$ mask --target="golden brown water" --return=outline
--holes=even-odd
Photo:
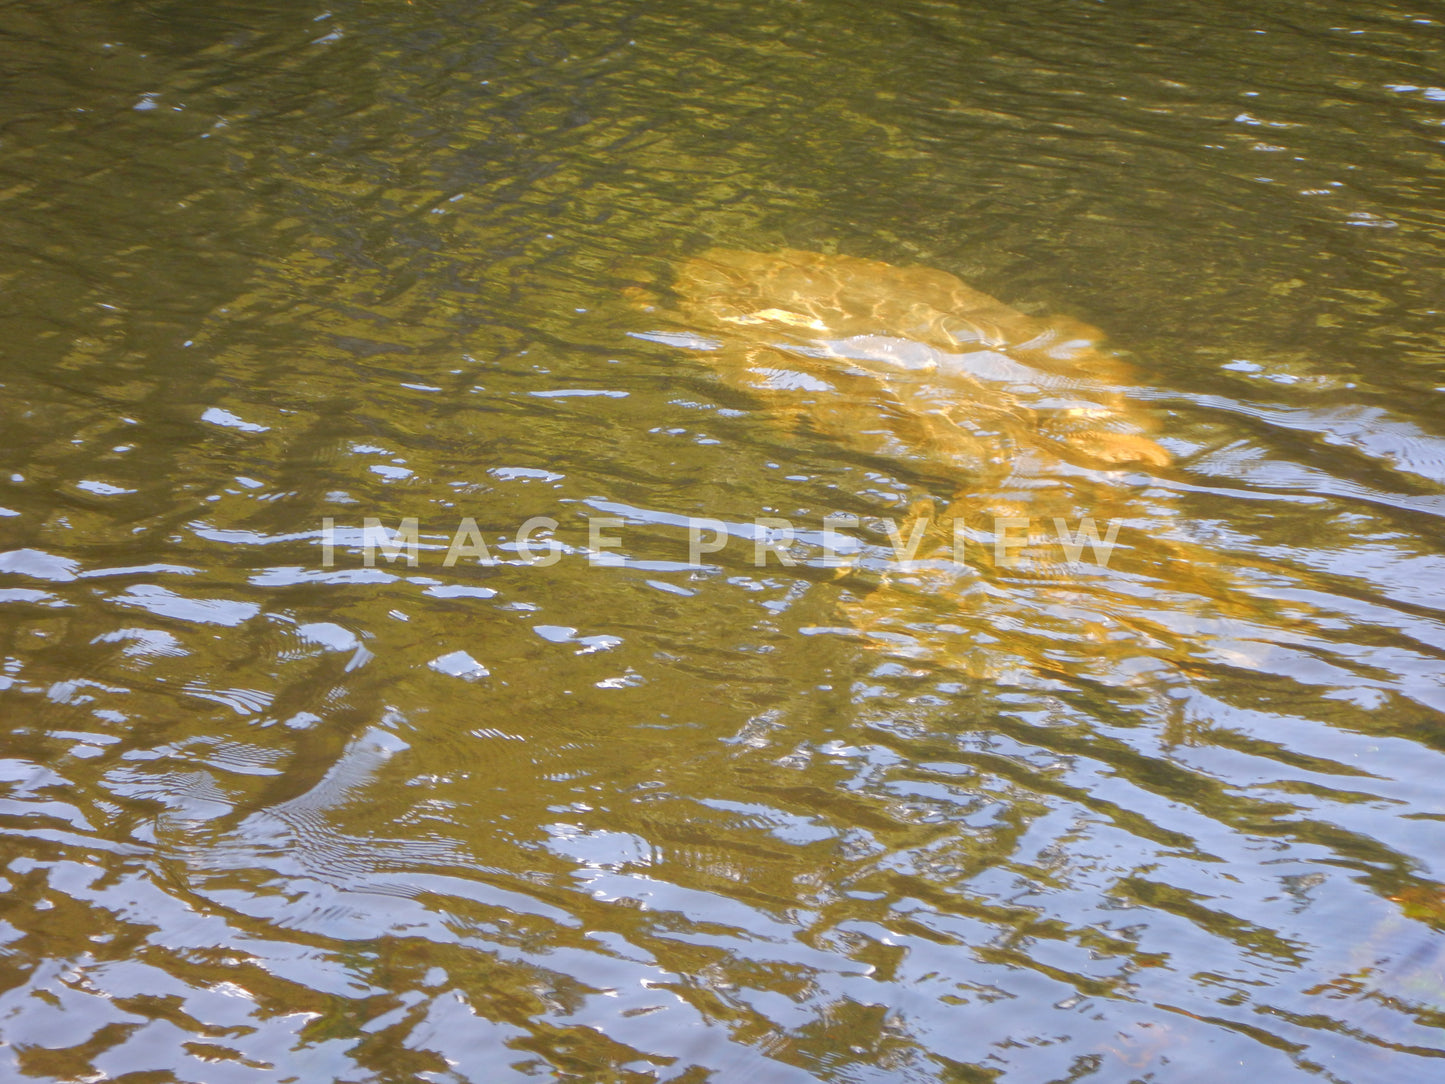
[[[1440,15],[1395,4],[1236,5],[456,3],[136,5],[18,2],[0,15],[0,1079],[68,1081],[694,1081],[1432,1080],[1441,1061],[1445,658],[1445,358],[1440,347]],[[1108,563],[1062,559],[1054,519],[1120,525]],[[415,528],[416,565],[382,556],[368,521]],[[1038,520],[1033,537],[996,547],[1008,518]]]

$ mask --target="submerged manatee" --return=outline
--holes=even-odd
[[[1158,421],[1137,396],[1127,364],[1099,347],[1100,332],[1069,317],[1030,317],[942,271],[792,250],[768,253],[715,249],[679,263],[668,286],[634,297],[671,327],[642,336],[694,351],[728,384],[745,390],[781,422],[808,428],[855,452],[905,461],[944,508],[936,517],[927,501],[918,502],[896,537],[919,542],[911,557],[843,607],[853,627],[897,652],[988,674],[1053,672],[1130,680],[1160,655],[1174,660],[1214,647],[1217,658],[1237,631],[1221,625],[1234,593],[1211,569],[1216,561],[1178,532],[1179,517],[1167,489],[1150,483],[1171,462],[1168,452],[1149,435]],[[1087,518],[1101,537],[1119,531],[1108,565],[1083,563],[1060,543],[1063,531],[1075,542]],[[999,524],[1028,537],[1000,546]]]
[[[1026,451],[1088,467],[1168,464],[1168,453],[1148,437],[1149,419],[1118,391],[1130,376],[1122,361],[1098,349],[1099,332],[1070,318],[1039,319],[1017,311],[940,270],[895,267],[878,261],[789,250],[770,254],[714,249],[679,265],[672,287],[678,318],[693,331],[718,339],[708,359],[727,381],[754,392],[782,417],[793,417],[862,450],[921,459],[957,474],[966,485],[1013,470],[1018,453]]]

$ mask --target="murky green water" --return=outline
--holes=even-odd
[[[0,1077],[61,1081],[697,1081],[1430,1080],[1445,1055],[1445,783],[1445,350],[1441,344],[1445,113],[1439,11],[1388,4],[521,3],[20,3],[0,7],[0,830]],[[903,361],[956,357],[891,316],[914,297],[883,271],[860,272],[838,289],[888,292],[867,348],[771,339],[700,288],[687,260],[715,247],[765,255],[787,249],[939,269],[1055,326],[1065,316],[1104,328],[1133,378],[1076,394],[1151,433],[1171,461],[1105,467],[1036,442],[1049,403],[980,371],[920,384]],[[1116,565],[1010,568],[996,560],[986,521],[1042,493],[1123,524]],[[973,564],[897,567],[888,551],[927,505],[967,507]],[[363,558],[365,519],[418,522],[417,564]],[[795,565],[755,563],[754,523],[791,523]],[[515,536],[532,517],[554,520],[558,561],[529,563]],[[727,524],[724,546],[689,565],[689,516]],[[831,568],[819,543],[841,514],[853,568]],[[982,433],[974,444],[939,444],[938,406]],[[467,518],[494,562],[447,553]]]

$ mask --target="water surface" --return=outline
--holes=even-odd
[[[0,1074],[59,1081],[949,1080],[1429,1079],[1444,1055],[1441,832],[1445,770],[1445,359],[1439,345],[1445,120],[1437,12],[1389,4],[1040,4],[682,3],[15,3],[0,9],[0,828]],[[1029,314],[1097,325],[1134,372],[1126,395],[1171,458],[1113,481],[1133,547],[1107,588],[1139,619],[1115,651],[1063,615],[1059,582],[991,573],[974,589],[887,570],[888,526],[967,487],[916,446],[859,446],[844,415],[780,408],[707,360],[668,293],[680,265],[711,248],[841,254],[945,271]],[[365,518],[419,524],[418,564],[362,560]],[[840,577],[814,545],[835,512],[854,516],[865,568]],[[750,534],[761,517],[795,524],[799,564],[756,566]],[[558,562],[528,564],[515,534],[533,516],[555,520]],[[727,546],[688,567],[688,516],[729,524]],[[469,517],[497,563],[445,557]],[[601,518],[620,518],[616,561],[588,560]]]

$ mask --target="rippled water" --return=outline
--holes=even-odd
[[[572,3],[20,3],[0,7],[0,694],[3,698],[0,1076],[57,1081],[696,1081],[1429,1080],[1444,1054],[1445,815],[1445,357],[1440,338],[1445,200],[1439,12],[1390,4]],[[866,344],[735,331],[686,268],[712,247],[762,255],[790,250],[938,269],[1038,319],[1101,326],[1133,377],[1076,394],[1147,430],[1169,459],[1110,465],[1035,449],[1046,405],[974,359],[966,395],[906,375],[943,349],[883,308]],[[982,516],[1024,507],[1039,487],[1122,521],[1119,564],[1095,571],[998,563]],[[979,561],[898,567],[888,538],[964,499]],[[366,519],[418,526],[417,564],[363,557]],[[935,400],[978,430],[978,464],[932,440]],[[797,564],[755,563],[756,523],[789,522]],[[534,516],[553,521],[558,560],[531,564],[516,534]],[[689,564],[689,522],[722,522],[721,548]],[[841,513],[854,568],[832,567],[820,545]],[[447,555],[468,518],[494,561]]]

